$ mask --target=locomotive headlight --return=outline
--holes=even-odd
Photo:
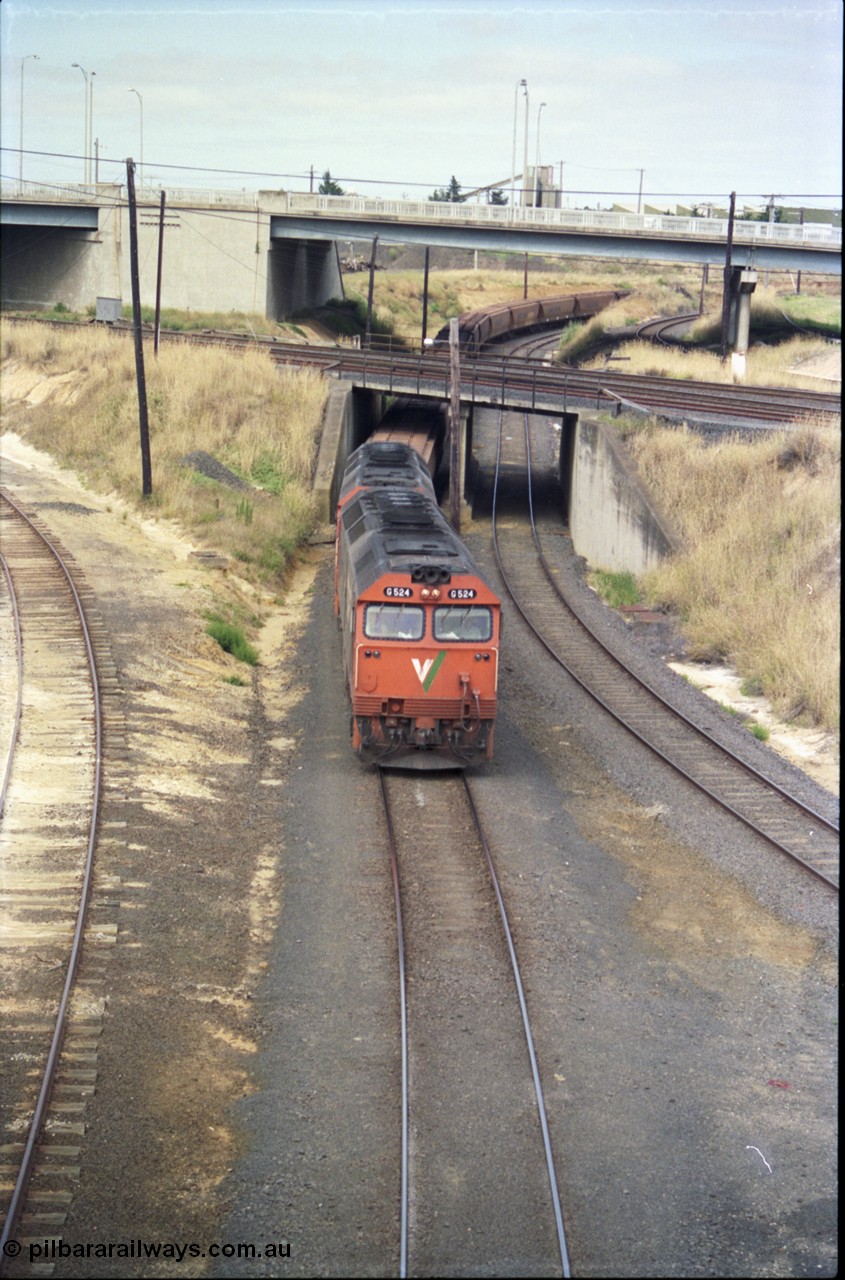
[[[436,588],[431,591],[431,598],[435,600],[440,600],[440,591]]]
[[[421,591],[421,595],[422,599],[426,600],[430,599],[432,595],[432,591],[428,588],[423,588]]]

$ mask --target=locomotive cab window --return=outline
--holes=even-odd
[[[364,610],[364,635],[370,639],[421,640],[424,630],[424,610],[418,606],[398,604],[367,604]]]
[[[492,637],[493,627],[492,612],[488,607],[476,605],[440,606],[434,610],[434,638],[439,641],[462,641],[474,643],[488,642]]]

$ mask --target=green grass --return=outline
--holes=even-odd
[[[206,632],[227,652],[243,663],[253,666],[257,664],[259,655],[257,649],[251,645],[240,628],[219,618],[212,618],[206,628]]]
[[[600,596],[609,606],[613,608],[640,603],[642,599],[635,576],[629,572],[613,572],[601,570],[594,570],[588,575],[588,580]]]

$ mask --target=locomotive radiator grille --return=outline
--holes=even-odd
[[[478,712],[474,698],[464,702],[459,698],[435,699],[428,698],[412,699],[405,698],[401,714],[403,718],[431,717],[442,719],[459,719],[469,714],[477,716]],[[385,716],[391,714],[388,701],[378,696],[356,695],[354,702],[354,714],[366,716]],[[496,698],[480,698],[480,711],[481,719],[494,719],[496,711]]]

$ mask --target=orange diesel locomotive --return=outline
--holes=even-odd
[[[455,768],[492,758],[498,667],[500,603],[438,507],[428,472],[411,446],[390,442],[367,442],[349,458],[338,503],[335,606],[341,623],[345,669],[352,706],[352,746],[365,762],[419,769]]]

